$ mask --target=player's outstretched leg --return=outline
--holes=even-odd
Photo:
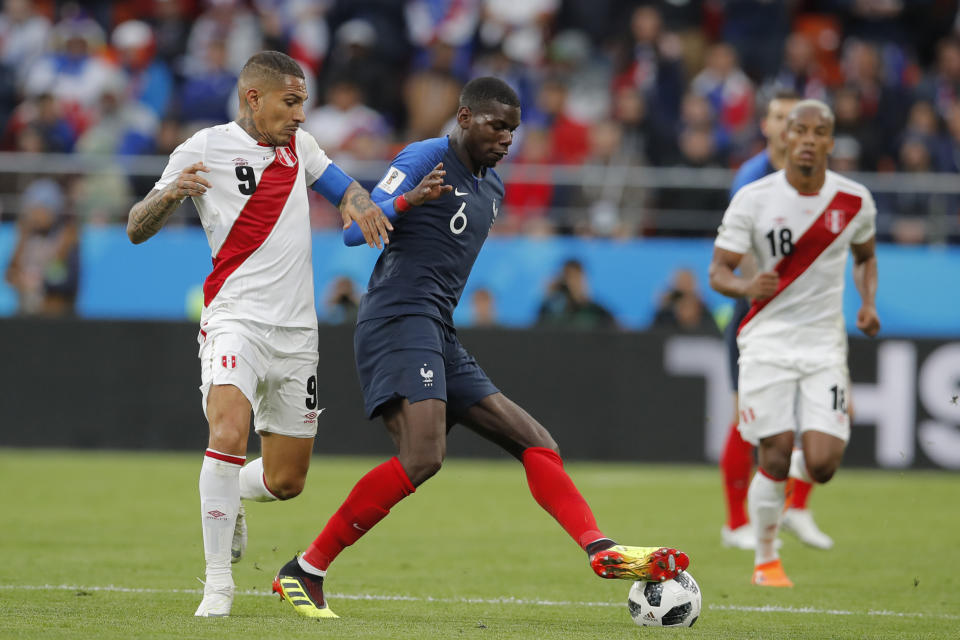
[[[323,593],[323,584],[325,572],[316,573],[316,569],[311,568],[311,572],[306,571],[301,565],[299,556],[295,556],[291,561],[287,563],[280,569],[273,582],[273,592],[279,594],[282,599],[290,603],[301,616],[309,618],[339,618],[329,607]]]
[[[357,541],[389,513],[390,509],[403,498],[414,493],[415,488],[398,458],[394,457],[370,471],[359,480],[338,510],[329,520],[320,534],[300,557],[296,557],[281,568],[274,582],[274,591],[281,594],[301,615],[314,618],[338,617],[330,612],[322,593],[322,583],[327,569],[340,552]],[[300,586],[299,591],[311,597],[300,597],[296,584],[299,580]]]
[[[522,460],[531,492],[536,501],[561,524],[568,533],[587,552],[592,569],[601,577],[656,581],[672,579],[689,566],[689,559],[686,554],[670,548],[654,547],[634,547],[619,545],[599,531],[596,521],[589,506],[563,468],[561,457],[553,450],[545,447],[529,447],[522,453]]]

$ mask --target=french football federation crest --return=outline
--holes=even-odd
[[[420,373],[423,383],[425,387],[432,387],[433,383],[434,373],[432,369],[428,370],[424,368],[428,366],[425,362],[419,373]]]
[[[292,167],[296,165],[297,161],[296,156],[289,147],[277,147],[275,150],[277,160],[285,166]]]
[[[838,234],[844,229],[846,221],[846,212],[840,209],[830,209],[825,216],[825,223],[830,232],[834,234]]]

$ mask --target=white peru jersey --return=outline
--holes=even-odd
[[[213,269],[204,283],[204,304],[201,327],[214,319],[251,320],[275,326],[316,328],[317,323],[314,299],[311,234],[307,188],[323,174],[330,162],[313,137],[301,128],[286,147],[267,146],[250,137],[238,124],[233,122],[200,130],[171,153],[166,169],[153,188],[160,190],[173,182],[184,168],[201,161],[211,170],[199,173],[212,184],[203,196],[193,198],[211,249]]]
[[[741,363],[767,362],[789,367],[816,368],[846,361],[847,340],[843,315],[843,294],[849,245],[868,242],[875,232],[876,209],[872,196],[863,185],[827,170],[824,186],[815,194],[801,194],[787,182],[785,172],[781,170],[745,186],[737,192],[724,215],[715,243],[715,247],[742,254],[753,252],[762,271],[776,270],[780,276],[779,290],[770,298],[754,301],[738,332]]]

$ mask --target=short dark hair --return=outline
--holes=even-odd
[[[252,56],[245,64],[240,73],[240,77],[250,79],[255,77],[263,78],[289,75],[300,78],[304,78],[304,72],[298,63],[288,55],[278,51],[263,51]]]
[[[497,102],[513,107],[520,107],[520,101],[515,91],[505,82],[495,77],[488,76],[473,79],[465,85],[460,95],[459,105],[468,107],[473,111],[482,111],[492,103]]]
[[[779,88],[774,92],[769,101],[780,100],[801,100],[802,96],[795,89],[789,88]]]

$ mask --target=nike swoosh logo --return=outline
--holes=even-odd
[[[359,531],[364,532],[368,531],[367,530],[359,526],[358,523],[355,522],[351,525]]]
[[[455,188],[454,192],[455,196],[463,196],[467,195],[467,192],[461,192],[459,189]]]

